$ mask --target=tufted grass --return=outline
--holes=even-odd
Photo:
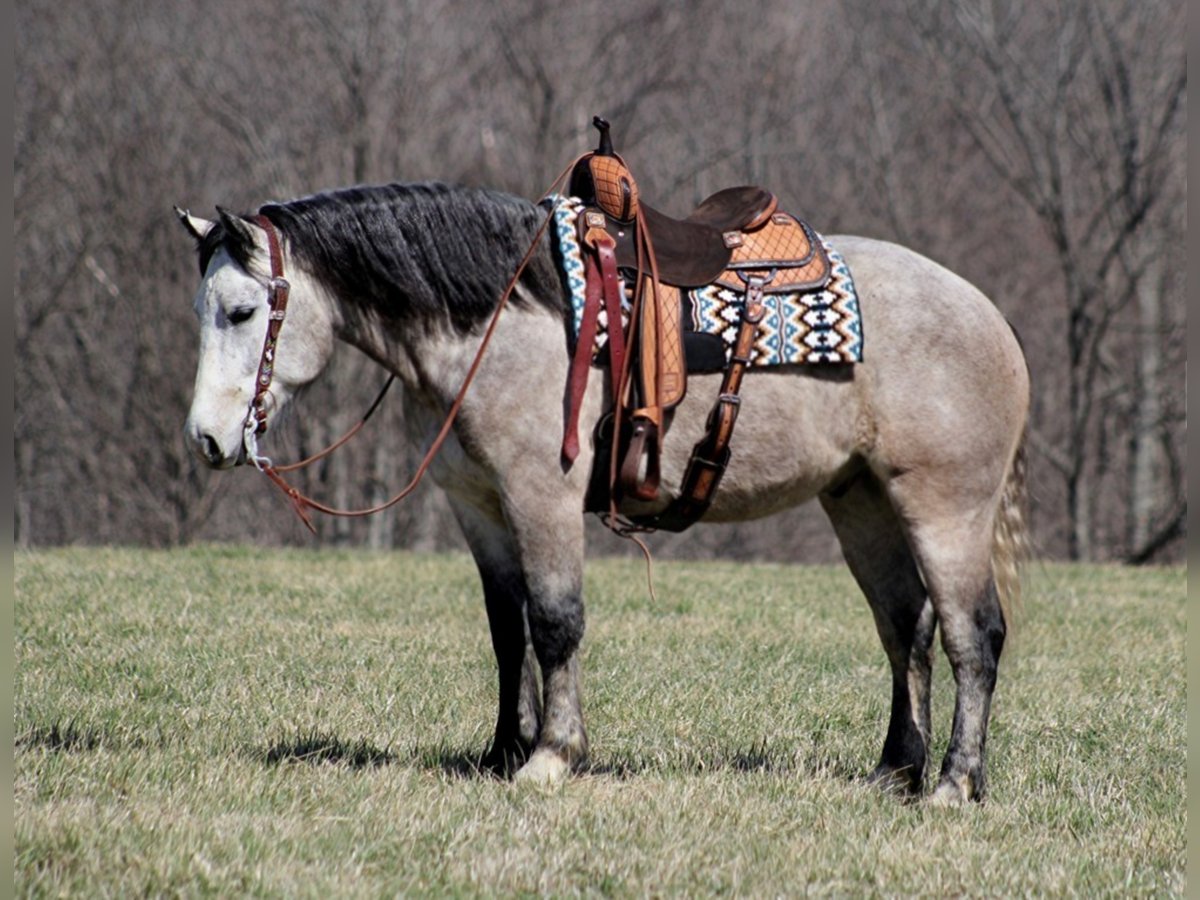
[[[494,718],[493,664],[477,579],[466,557],[202,547],[181,551],[74,549],[16,555],[15,728],[16,885],[19,896],[114,896],[673,895],[1183,895],[1185,888],[1185,569],[1037,566],[1018,633],[1004,661],[992,720],[989,802],[953,811],[897,802],[862,783],[882,744],[889,692],[887,670],[865,605],[844,568],[662,563],[656,569],[657,603],[648,598],[638,563],[603,559],[589,565],[583,691],[594,757],[590,770],[558,788],[522,788],[479,774],[475,767]],[[939,653],[934,698],[937,755],[945,748],[953,686]]]

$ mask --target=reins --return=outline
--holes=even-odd
[[[334,508],[301,492],[284,478],[282,474],[297,471],[330,455],[356,435],[376,411],[396,377],[391,374],[365,414],[347,433],[324,449],[298,462],[277,466],[258,452],[257,437],[266,432],[267,404],[274,367],[277,340],[285,318],[290,284],[284,276],[282,250],[274,224],[263,214],[250,219],[266,232],[272,273],[268,286],[270,314],[253,397],[248,409],[243,431],[243,442],[249,459],[289,500],[294,511],[311,533],[317,533],[309,510],[344,518],[360,518],[382,512],[404,500],[417,488],[450,433],[495,332],[502,313],[555,214],[551,205],[498,301],[471,364],[442,425],[410,481],[388,500],[370,507],[354,510]],[[657,267],[650,239],[639,217],[638,225],[638,263],[639,275],[630,316],[629,345],[634,341],[646,285],[641,274],[644,256],[648,256],[652,291],[657,291]],[[608,513],[600,518],[614,534],[637,544],[647,564],[647,584],[652,601],[656,598],[653,581],[653,560],[649,549],[636,533],[645,530],[618,517],[615,499],[611,499]],[[630,352],[615,377],[614,428],[618,428],[632,376]],[[553,195],[578,162],[589,154],[580,155],[562,170],[543,194],[544,199]],[[615,478],[617,433],[609,463],[611,475]]]
[[[332,507],[304,494],[283,478],[283,473],[299,470],[325,457],[343,445],[360,430],[379,405],[395,377],[391,376],[367,412],[352,429],[327,448],[299,462],[278,466],[257,452],[257,437],[266,431],[266,404],[273,372],[276,342],[285,317],[289,285],[283,274],[282,253],[275,227],[266,216],[258,215],[250,220],[266,232],[271,261],[272,275],[268,287],[270,315],[253,397],[250,403],[243,431],[244,444],[249,458],[289,499],[293,509],[309,530],[316,533],[309,510],[337,517],[364,517],[387,510],[409,496],[417,487],[450,433],[495,332],[500,317],[554,215],[551,207],[534,235],[529,246],[500,297],[462,384],[452,403],[445,420],[409,483],[388,500],[368,508],[349,510]],[[556,177],[544,196],[553,194],[577,162],[578,157]]]

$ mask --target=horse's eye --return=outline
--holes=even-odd
[[[247,321],[253,317],[255,311],[254,307],[239,307],[229,312],[227,316],[230,323],[234,325],[238,325]]]

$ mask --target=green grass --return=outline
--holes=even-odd
[[[19,895],[351,896],[524,894],[955,895],[1183,895],[1185,886],[1185,570],[1037,566],[1019,629],[1002,665],[990,736],[989,801],[956,811],[898,802],[863,784],[882,743],[889,692],[887,669],[865,604],[843,568],[662,563],[656,567],[657,602],[650,601],[638,563],[601,560],[589,564],[583,688],[592,748],[592,769],[557,788],[518,787],[477,773],[494,722],[494,673],[481,593],[466,557],[200,548],[183,551],[69,550],[16,555],[16,882]],[[936,754],[944,749],[954,694],[940,653],[934,696]]]

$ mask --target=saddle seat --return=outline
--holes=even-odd
[[[639,224],[650,237],[660,283],[685,288],[699,287],[712,283],[729,264],[733,246],[732,235],[757,229],[769,221],[777,206],[776,196],[764,188],[748,185],[723,189],[706,198],[684,219],[676,219],[640,200],[638,187],[624,162],[613,150],[606,121],[598,120],[597,127],[601,129],[601,142],[596,152],[580,160],[571,174],[569,192],[605,216],[604,228],[616,241],[616,259],[621,268],[637,270],[639,263],[637,245]]]
[[[767,221],[778,205],[774,193],[757,186],[740,186],[723,189],[706,198],[684,219],[676,219],[663,213],[643,201],[638,204],[636,215],[641,217],[652,241],[661,282],[679,287],[699,287],[713,282],[727,266],[731,257],[731,246],[726,239],[725,234],[757,229]],[[623,223],[615,222],[612,231],[617,237],[617,259],[622,266],[632,268],[637,266],[636,249],[632,229],[623,227]]]

